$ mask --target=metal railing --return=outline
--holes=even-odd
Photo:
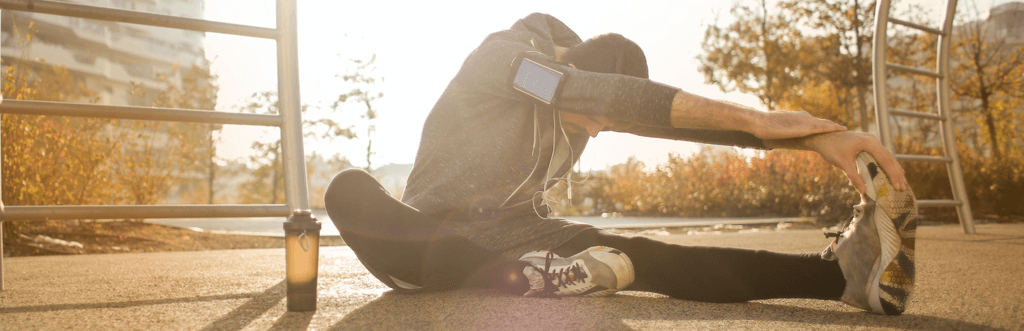
[[[945,156],[936,156],[896,154],[896,160],[904,161],[940,162],[946,164],[953,194],[953,200],[918,200],[918,207],[957,207],[959,219],[964,233],[973,234],[975,230],[955,143],[955,132],[952,127],[950,106],[949,63],[952,32],[957,0],[948,0],[942,29],[937,29],[910,22],[889,17],[891,0],[882,0],[877,3],[874,29],[872,63],[874,82],[874,102],[877,114],[876,119],[881,141],[890,152],[896,153],[888,119],[892,115],[940,121],[940,133]],[[886,58],[888,22],[936,35],[938,39],[936,71],[925,68],[905,66],[887,62]],[[937,114],[925,113],[904,110],[888,109],[886,69],[907,73],[936,78],[938,99],[937,106]]]
[[[0,207],[0,230],[4,219],[32,220],[37,219],[179,218],[236,217],[287,217],[297,210],[309,210],[309,205],[302,139],[298,72],[296,0],[277,0],[276,29],[100,7],[54,1],[30,0],[0,0],[0,9],[30,12],[206,32],[220,33],[275,40],[277,45],[278,91],[280,115],[268,115],[218,112],[201,110],[114,106],[68,103],[10,100],[0,100],[0,113],[142,120],[268,126],[280,127],[282,145],[286,204],[246,205],[135,205],[113,206],[12,206]],[[3,289],[2,237],[0,237],[0,290]]]

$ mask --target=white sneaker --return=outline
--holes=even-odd
[[[588,296],[605,296],[624,289],[634,281],[634,271],[630,259],[622,252],[616,249],[602,246],[594,246],[568,258],[563,258],[549,251],[537,251],[528,253],[522,256],[519,260],[529,262],[532,266],[524,268],[523,272],[529,281],[531,288],[524,296],[528,297],[539,296],[567,296],[571,295]]]
[[[856,161],[861,175],[867,186],[867,194],[863,195],[861,204],[856,206],[853,218],[847,222],[842,233],[832,233],[825,236],[837,238],[822,253],[823,258],[838,261],[847,283],[841,300],[851,305],[877,314],[898,315],[904,312],[913,287],[915,274],[914,249],[917,220],[917,207],[915,198],[911,189],[901,192],[894,190],[890,181],[872,156],[861,152]]]

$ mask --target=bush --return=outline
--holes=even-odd
[[[959,152],[968,197],[975,215],[987,215],[1014,216],[1019,217],[1024,216],[1024,158],[1005,156],[1002,158],[986,158],[980,155],[975,151],[961,147]]]
[[[979,217],[992,215],[1024,217],[1024,161],[1014,150],[1000,158],[988,157],[960,142],[957,147],[966,191],[974,216]],[[952,199],[953,195],[946,164],[934,162],[904,162],[902,164],[908,175],[908,180],[918,199]],[[903,141],[897,144],[898,153],[925,155],[944,155],[939,147],[924,147],[918,142]],[[933,213],[945,221],[956,222],[955,208],[939,208]]]
[[[694,217],[818,217],[822,223],[839,222],[850,216],[853,205],[860,202],[859,196],[844,174],[812,152],[778,150],[747,157],[733,150],[715,151],[707,150],[688,158],[670,154],[668,161],[651,170],[635,159],[613,166],[606,171],[588,174],[586,180],[575,185],[572,203],[568,203],[564,186],[550,192],[556,213],[562,215],[598,215],[602,213],[620,213],[631,216]],[[968,197],[975,215],[1024,216],[1024,159],[1018,157],[988,158],[961,145],[959,151]],[[919,199],[952,199],[952,194],[945,164],[931,162],[903,162],[910,184]],[[942,155],[940,150],[905,141],[898,144],[899,153]],[[925,214],[932,220],[957,222],[952,207]]]
[[[820,217],[837,221],[847,217],[859,198],[843,173],[825,162],[814,153],[793,151],[775,151],[748,158],[732,150],[714,152],[707,150],[688,159],[677,155],[670,155],[669,160],[652,171],[645,171],[645,164],[634,159],[612,167],[605,173],[590,174],[590,179],[576,192],[571,210],[566,202],[554,208],[562,214],[596,214],[614,212],[635,216],[696,217],[781,217],[803,216]],[[559,201],[568,201],[558,192]]]

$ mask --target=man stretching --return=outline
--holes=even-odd
[[[398,291],[425,291],[475,287],[497,288],[528,296],[605,295],[621,290],[650,291],[681,299],[711,302],[735,302],[775,298],[810,298],[838,300],[878,314],[901,314],[905,309],[914,278],[913,244],[916,225],[916,202],[899,165],[874,137],[801,112],[764,112],[701,97],[649,80],[646,59],[639,46],[618,34],[606,34],[583,41],[570,29],[551,15],[533,14],[516,22],[510,29],[491,34],[469,56],[436,103],[424,125],[420,147],[402,201],[394,200],[367,172],[346,170],[335,178],[324,196],[328,214],[364,266],[383,283]],[[605,130],[661,138],[761,149],[795,149],[813,151],[846,173],[863,198],[841,233],[826,234],[836,239],[820,254],[786,254],[758,250],[674,245],[646,238],[616,235],[589,225],[548,216],[550,209],[544,203],[543,192],[567,176],[590,138]],[[510,76],[517,73],[512,61],[524,57],[564,73],[555,101],[550,105],[509,86]]]

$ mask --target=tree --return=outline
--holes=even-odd
[[[868,1],[785,0],[779,3],[780,17],[787,17],[802,34],[792,50],[779,50],[783,54],[795,54],[797,65],[785,67],[801,79],[778,99],[768,100],[763,92],[773,90],[775,81],[751,79],[768,72],[766,64],[748,55],[761,44],[751,42],[730,44],[719,49],[704,49],[711,56],[748,56],[732,61],[702,62],[708,67],[702,69],[709,81],[722,85],[754,82],[747,90],[757,92],[766,104],[773,102],[784,108],[807,111],[849,126],[853,119],[858,119],[862,130],[868,127],[871,69],[869,60],[875,1]],[[977,126],[965,126],[957,139],[959,152],[964,165],[970,199],[977,213],[1020,213],[1021,184],[1024,180],[1024,168],[1019,160],[1024,159],[1024,130],[1020,124],[1024,119],[1019,110],[1024,106],[1024,52],[1021,47],[1008,44],[992,24],[975,19],[954,29],[951,79],[954,95],[954,116],[977,120]],[[889,106],[917,112],[934,112],[936,102],[934,78],[890,72],[887,78],[890,91],[887,102]],[[935,66],[935,37],[919,32],[909,32],[902,28],[889,28],[888,33],[887,62],[924,67]],[[932,120],[902,119],[897,121],[895,147],[901,153],[934,155],[942,152],[935,146],[939,123]],[[903,163],[910,173],[918,173],[910,179],[920,198],[949,199],[949,190],[945,183],[945,171],[941,164]],[[962,143],[965,137],[976,136],[971,131],[983,131],[981,142],[989,145],[990,160],[965,148]],[[929,27],[919,5],[892,15]],[[769,36],[742,36],[737,32],[729,37],[747,40],[773,40],[771,29],[745,28],[746,33],[765,33]],[[736,16],[737,22],[730,26],[754,26],[764,20],[747,9],[746,14]],[[719,27],[708,27],[709,40],[717,42],[724,39]],[[708,69],[717,72],[739,71],[736,75],[707,75]],[[750,62],[762,67],[752,69],[743,62]],[[921,137],[909,138],[919,132]]]
[[[709,26],[705,32],[705,37],[701,45],[705,53],[698,57],[700,64],[699,71],[704,74],[706,82],[716,84],[724,92],[738,91],[755,94],[769,110],[775,109],[789,89],[800,80],[796,60],[801,33],[790,24],[789,19],[782,12],[770,16],[766,0],[761,0],[759,11],[737,2],[730,11],[736,17],[733,23],[723,28],[716,25]]]
[[[367,141],[366,158],[367,164],[365,168],[368,172],[372,170],[372,165],[371,158],[374,153],[372,149],[372,143],[375,131],[375,126],[373,121],[377,118],[377,111],[373,106],[373,102],[384,97],[383,92],[370,90],[378,81],[383,82],[384,78],[375,75],[376,66],[375,62],[377,58],[376,55],[372,55],[370,59],[365,61],[360,59],[350,59],[353,63],[355,67],[350,68],[345,74],[337,76],[354,86],[348,93],[342,94],[332,103],[331,108],[335,111],[339,111],[342,104],[349,103],[361,104],[365,109],[365,113],[360,116],[366,121],[366,137]]]
[[[97,204],[118,199],[117,194],[103,186],[110,185],[110,178],[104,175],[108,169],[103,156],[116,148],[117,141],[105,140],[113,144],[106,146],[95,143],[96,138],[102,139],[103,128],[111,121],[102,119],[7,114],[3,114],[2,121],[3,201],[10,205]],[[3,98],[10,100],[61,101],[94,102],[98,100],[96,92],[87,88],[64,67],[49,65],[43,59],[34,65],[30,60],[34,23],[29,23],[26,31],[21,29],[14,23],[14,37],[23,53],[20,59],[4,63]]]
[[[936,79],[926,76],[901,73],[891,70],[887,70],[886,84],[888,89],[886,102],[889,108],[925,113],[936,113],[938,103],[936,85]],[[886,58],[888,62],[914,67],[935,68],[937,40],[933,35],[914,30],[890,28]],[[894,121],[892,126],[895,150],[899,153],[920,153],[923,146],[938,144],[940,121],[901,117]],[[936,25],[918,17],[913,17],[912,21],[925,25]]]
[[[208,61],[193,64],[183,71],[176,67],[170,74],[180,77],[181,87],[176,86],[173,79],[167,75],[160,75],[157,79],[168,83],[168,89],[159,93],[154,101],[154,106],[160,107],[205,110],[214,110],[216,106],[217,94],[219,87],[216,83],[218,77],[211,73]],[[217,172],[216,155],[216,143],[215,132],[220,131],[224,125],[218,124],[194,123],[182,123],[174,127],[173,133],[185,140],[187,146],[205,147],[191,149],[182,153],[187,159],[186,170],[197,173],[206,172],[206,202],[214,205]]]
[[[243,203],[267,203],[276,204],[284,201],[282,155],[280,138],[267,142],[254,141],[252,147],[257,151],[256,155],[250,156],[251,163],[257,165],[252,174],[252,178],[243,184],[241,199]],[[323,116],[317,119],[306,116],[310,105],[302,105],[300,110],[303,114],[303,137],[307,139],[325,140],[329,141],[340,138],[353,140],[356,136],[352,126],[343,126],[329,116]],[[252,94],[245,105],[239,109],[243,112],[261,114],[278,114],[279,110],[277,93],[273,91],[265,91]],[[341,111],[339,107],[331,107],[332,113]]]
[[[365,107],[365,111],[360,117],[368,121],[367,130],[367,170],[371,168],[370,158],[372,154],[372,135],[375,129],[372,122],[377,116],[378,110],[374,108],[373,102],[383,97],[383,92],[373,92],[368,88],[379,82],[383,82],[383,78],[374,75],[376,55],[367,60],[351,59],[355,66],[342,75],[337,75],[355,87],[347,93],[342,94],[326,109],[320,109],[314,117],[309,111],[310,105],[301,105],[303,116],[303,138],[321,141],[332,141],[338,139],[354,139],[358,137],[353,125],[343,125],[334,119],[343,112],[342,106],[347,103],[355,103]],[[250,158],[253,163],[259,164],[254,181],[270,182],[267,185],[272,192],[278,192],[283,184],[282,170],[280,168],[280,139],[269,142],[255,142],[252,147],[257,150],[257,155]],[[277,93],[273,91],[255,92],[248,100],[246,105],[240,108],[241,112],[264,114],[279,114]],[[251,196],[242,200],[253,202],[269,200],[277,202],[279,195],[263,194],[250,192]]]
[[[8,114],[3,114],[0,123],[2,171],[2,201],[8,205],[43,205],[66,204],[73,205],[96,204],[119,199],[118,192],[108,189],[112,179],[105,175],[109,170],[104,157],[116,143],[105,145],[95,143],[110,121],[102,119]],[[2,99],[18,100],[97,102],[97,92],[85,87],[66,67],[49,65],[43,59],[36,63],[29,61],[34,24],[29,23],[26,31],[14,23],[13,36],[23,53],[20,58],[3,63]],[[19,220],[4,219],[3,237],[16,239],[24,227]]]
[[[202,152],[201,129],[193,124],[51,116],[5,115],[3,123],[4,201],[16,205],[151,204],[166,196],[168,188],[181,180],[181,164],[188,165],[197,158],[192,155]],[[35,23],[29,23],[27,30],[20,29],[15,21],[12,30],[23,56],[4,64],[4,99],[93,103],[98,101],[97,93],[86,87],[83,81],[65,67],[49,65],[41,59],[30,62]],[[167,85],[167,89],[158,91],[151,99],[145,86],[134,84],[131,88],[138,105],[214,109],[217,88],[207,66],[194,65],[182,74],[177,68],[156,78]]]
[[[863,131],[869,131],[869,103],[872,82],[870,57],[875,5],[875,1],[854,0],[850,1],[817,0],[807,1],[785,0],[778,3],[778,10],[772,15],[766,2],[761,0],[759,11],[738,3],[732,9],[734,21],[724,28],[712,24],[707,28],[702,46],[705,53],[697,58],[702,62],[699,69],[705,76],[706,82],[716,84],[724,91],[739,91],[756,95],[769,110],[781,108],[807,111],[817,116],[830,119],[844,125],[858,127]],[[919,17],[912,17],[911,21],[920,21]],[[900,51],[904,44],[893,48]],[[901,42],[902,38],[892,39]]]
[[[803,24],[816,32],[823,33],[810,45],[818,45],[817,59],[803,65],[811,70],[812,74],[830,82],[840,90],[849,89],[854,91],[857,110],[861,131],[868,132],[868,92],[872,85],[871,72],[871,42],[876,2],[859,0],[846,1],[814,0],[808,1],[789,0],[780,2],[779,6],[799,23]]]
[[[996,159],[1001,159],[1015,138],[1020,139],[1020,132],[1014,129],[1021,120],[1020,115],[1013,112],[1014,105],[1020,106],[1024,97],[1024,46],[1008,44],[1005,38],[998,37],[990,24],[980,18],[979,9],[975,5],[968,8],[968,19],[972,20],[954,29],[951,68],[952,77],[951,86],[959,105],[967,105],[960,110],[980,117],[980,126],[984,128],[991,153]]]
[[[110,184],[110,178],[104,175],[107,170],[104,156],[116,148],[117,143],[107,138],[101,138],[108,120],[45,116],[4,114],[2,119],[3,187],[3,201],[11,205],[93,204],[116,200],[118,195],[103,186]],[[62,101],[95,101],[95,93],[76,81],[66,68],[48,65],[43,62],[38,70],[29,70],[26,65],[5,65],[3,92],[3,98],[9,100]],[[97,137],[113,144],[106,146],[96,143]]]
[[[215,170],[215,146],[212,133],[221,126],[202,123],[190,123],[122,120],[112,127],[112,131],[119,135],[133,137],[124,141],[120,154],[119,171],[114,174],[119,178],[134,204],[153,204],[166,197],[172,187],[177,187],[183,191],[193,191],[204,186],[205,202],[213,203]],[[216,105],[216,95],[219,88],[216,84],[216,76],[211,74],[208,63],[202,62],[192,64],[184,70],[175,64],[170,71],[157,74],[156,80],[164,84],[166,88],[154,91],[141,84],[133,83],[131,90],[135,104],[142,106],[207,110],[213,110]],[[206,180],[203,184],[195,185],[200,174],[206,175]]]
[[[205,61],[194,63],[186,69],[182,70],[176,65],[170,73],[158,74],[158,80],[167,84],[169,88],[158,93],[153,103],[154,107],[177,108],[203,110],[214,110],[216,106],[217,94],[220,88],[216,83],[217,75],[211,73],[210,63]],[[175,127],[176,133],[188,141],[190,145],[205,145],[204,148],[190,149],[183,154],[190,162],[187,171],[206,172],[206,199],[208,204],[214,204],[216,171],[216,141],[214,133],[221,130],[224,125],[218,124],[192,123],[184,123]],[[181,86],[176,86],[174,77],[180,77]]]

